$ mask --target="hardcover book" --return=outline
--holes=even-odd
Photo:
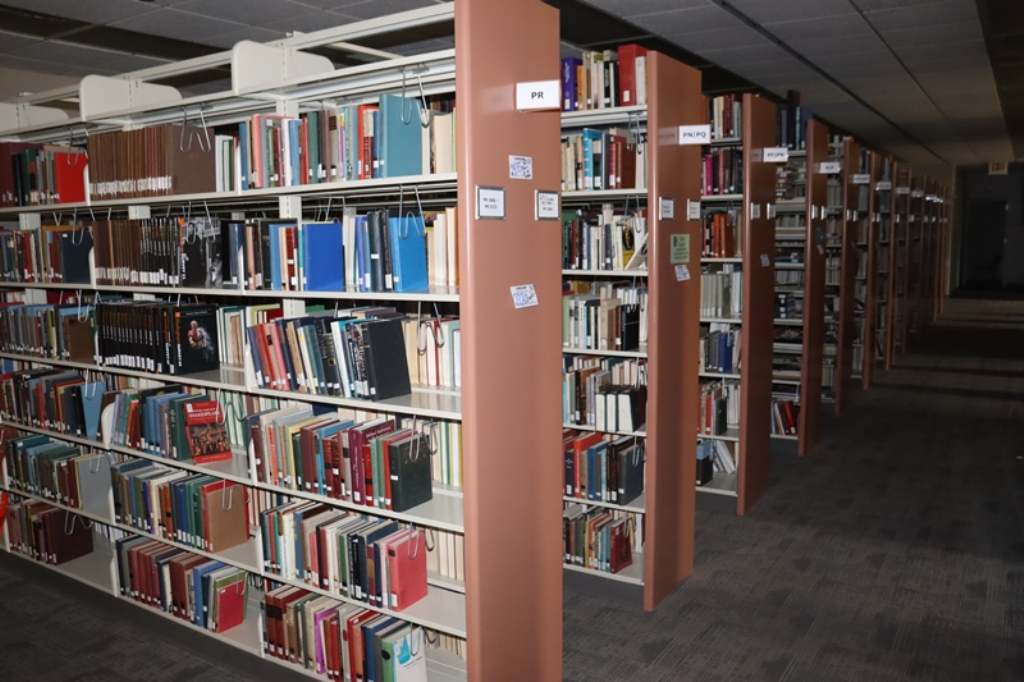
[[[198,464],[232,459],[232,454],[222,408],[216,400],[185,403],[185,417],[189,448],[194,462]]]

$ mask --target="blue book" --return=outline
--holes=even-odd
[[[249,135],[249,121],[242,121],[239,125],[240,167],[241,185],[241,189],[245,190],[249,190],[249,146],[250,142]]]
[[[589,129],[582,129],[583,150],[584,158],[583,162],[584,170],[584,184],[586,190],[599,190],[603,189],[601,168],[596,166],[593,145],[594,141],[600,141],[604,138],[602,131]]]
[[[280,223],[271,223],[267,226],[270,243],[270,254],[271,286],[273,290],[283,290],[282,267],[280,245],[280,230],[283,225]]]
[[[562,111],[574,111],[580,107],[577,98],[577,68],[582,66],[582,59],[574,57],[570,57],[561,59]]]
[[[381,133],[381,118],[379,109],[373,109],[371,113],[373,124],[372,152],[373,156],[373,163],[371,169],[371,178],[377,178],[381,177],[381,168],[380,164],[381,154],[381,145],[383,137]]]
[[[414,98],[404,98],[395,95],[385,94],[379,97],[380,133],[380,177],[394,177],[421,174],[423,165],[422,150],[424,129],[422,128],[420,114],[420,102]]]
[[[307,291],[343,291],[345,287],[345,264],[343,234],[343,226],[339,221],[325,223],[304,223],[303,228],[303,258],[305,266],[303,288]]]
[[[224,567],[228,565],[221,562],[212,560],[208,563],[199,565],[192,569],[193,576],[194,600],[195,608],[194,623],[201,627],[205,627],[207,615],[208,606],[205,602],[205,597],[203,587],[203,579],[206,574]]]
[[[384,619],[375,619],[367,622],[367,624],[362,625],[365,662],[365,678],[366,682],[383,682],[377,677],[376,664],[375,638],[374,635],[389,629],[402,622],[397,619],[392,617],[388,617]]]
[[[333,493],[333,491],[328,491],[325,484],[326,478],[326,464],[324,460],[323,445],[324,440],[330,437],[334,434],[340,431],[354,426],[354,421],[350,420],[336,423],[321,427],[314,432],[315,451],[317,464],[317,488],[316,493],[327,496]]]
[[[358,290],[362,292],[371,291],[371,271],[369,241],[369,224],[367,216],[361,215],[356,217],[355,233],[356,245],[356,261]]]
[[[391,262],[393,278],[393,289],[396,293],[427,289],[428,285],[427,262],[425,236],[425,228],[422,216],[399,218],[389,218],[388,233],[391,251]]]
[[[301,141],[300,128],[301,122],[299,119],[287,120],[287,133],[289,137],[290,159],[288,160],[291,170],[291,180],[290,185],[297,185],[304,184],[306,179],[302,178],[301,157]]]

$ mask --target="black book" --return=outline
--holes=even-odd
[[[411,388],[401,319],[393,319],[368,321],[362,328],[365,370],[371,399],[382,400],[410,394]]]
[[[643,473],[645,453],[643,446],[638,444],[629,448],[619,451],[617,455],[618,475],[618,500],[617,504],[624,505],[636,499],[643,491]]]
[[[217,327],[217,307],[200,305],[179,308],[174,314],[175,321],[176,361],[173,373],[185,374],[219,369]]]
[[[260,254],[259,259],[259,272],[262,273],[262,279],[258,284],[258,288],[267,289],[273,289],[273,281],[271,265],[272,261],[271,254],[271,250],[270,231],[269,226],[272,221],[261,221],[258,225],[259,242],[257,246]]]
[[[93,247],[93,239],[91,230],[84,229],[61,233],[60,247],[63,272],[63,283],[70,283],[87,284],[91,283],[90,275],[89,260]]]
[[[183,277],[181,286],[201,288],[221,288],[224,280],[224,263],[222,245],[221,225],[219,220],[204,217],[192,217],[186,224],[181,256]]]
[[[232,288],[238,287],[240,282],[244,282],[245,275],[244,270],[244,258],[239,258],[239,253],[244,244],[245,223],[241,221],[230,221],[225,224],[221,237],[221,251],[224,255],[223,260],[224,265],[222,281]]]
[[[338,365],[339,355],[336,351],[331,326],[334,318],[318,317],[315,321],[319,351],[323,364],[326,386],[325,395],[341,395],[341,373]]]
[[[383,255],[384,223],[386,223],[386,213],[379,211],[371,211],[368,216],[369,245],[371,280],[371,290],[375,292],[384,291],[384,278]]]
[[[388,454],[390,471],[392,511],[403,512],[426,502],[432,499],[431,466],[431,459],[429,443],[425,435],[417,434],[409,438],[388,444]]]
[[[621,315],[620,325],[621,343],[617,350],[634,351],[639,349],[640,335],[640,309],[638,305],[625,305],[620,307]]]

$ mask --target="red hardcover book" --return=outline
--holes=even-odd
[[[612,573],[617,573],[626,567],[632,564],[632,558],[631,541],[629,529],[629,520],[623,519],[614,523],[611,528],[611,553],[610,560]]]
[[[185,404],[185,417],[189,448],[193,461],[198,464],[228,460],[232,458],[231,448],[227,433],[223,411],[217,401],[200,401]]]
[[[428,590],[426,560],[426,541],[423,531],[416,531],[405,538],[388,545],[388,576],[391,595],[389,597],[391,609],[400,611],[426,597]]]
[[[372,482],[372,468],[366,467],[370,461],[368,454],[364,453],[364,447],[375,437],[394,430],[395,426],[394,422],[390,420],[384,423],[369,425],[362,425],[349,430],[349,448],[352,471],[352,499],[354,503],[372,506],[372,485],[370,490],[366,489],[367,474]]]
[[[633,44],[629,44],[618,47],[619,67],[619,101],[622,106],[632,106],[637,104],[637,93],[636,70],[635,66],[637,57],[646,56],[647,52],[646,48]]]
[[[581,477],[582,463],[586,461],[586,455],[588,448],[600,442],[604,438],[601,433],[595,432],[582,435],[575,439],[573,443],[573,448],[575,479],[574,483],[577,496],[586,498],[586,490],[585,482]]]
[[[86,198],[85,189],[85,170],[87,166],[87,160],[84,153],[61,152],[54,152],[52,160],[54,181],[56,193],[55,199],[57,203],[84,202]]]
[[[224,632],[240,625],[243,621],[247,594],[245,579],[244,575],[236,582],[223,587],[218,591],[219,602],[217,619],[214,631],[218,633]]]

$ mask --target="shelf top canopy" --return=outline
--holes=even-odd
[[[230,50],[110,77],[94,75],[84,77],[77,85],[24,96],[0,104],[0,138],[28,142],[57,142],[83,138],[90,133],[126,129],[171,122],[186,122],[213,126],[237,122],[257,113],[276,113],[282,103],[294,103],[296,110],[321,107],[326,103],[344,104],[384,92],[404,92],[410,97],[454,91],[455,50],[440,50],[406,57],[359,45],[357,41],[455,20],[453,3],[444,4],[293,36],[268,43],[241,41]],[[186,98],[177,90],[158,81],[215,69],[230,69],[230,89]],[[319,48],[331,48],[377,60],[355,66],[337,69],[329,58],[307,51]],[[77,104],[77,116],[70,115],[65,108]]]

